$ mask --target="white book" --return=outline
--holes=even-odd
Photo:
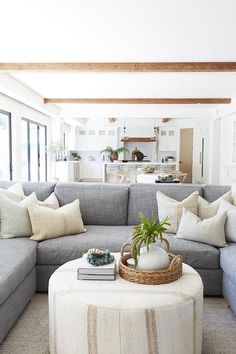
[[[109,280],[107,281],[115,280],[116,278],[115,274],[113,275],[96,274],[78,274],[77,279],[80,280]]]
[[[87,261],[87,254],[84,254],[83,257],[78,260],[78,267],[77,271],[78,275],[81,274],[97,274],[110,275],[114,275],[116,272],[116,260],[109,264],[100,266],[94,266]]]

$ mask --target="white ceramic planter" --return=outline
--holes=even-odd
[[[141,248],[140,253],[138,260],[137,268],[141,270],[145,270],[149,271],[153,270],[164,269],[169,267],[169,257],[166,251],[155,244],[151,244],[149,248],[149,252],[148,253],[146,247]]]

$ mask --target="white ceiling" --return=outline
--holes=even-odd
[[[88,0],[1,0],[0,43],[0,62],[103,62],[186,61],[236,61],[236,0],[230,0],[127,0]],[[137,97],[236,97],[236,73],[84,73],[52,72],[18,72],[10,74],[43,97],[76,97],[80,98]],[[132,117],[170,115],[177,117],[202,117],[211,115],[216,110],[217,106],[186,106],[96,105],[61,105],[63,114],[67,116],[97,116],[112,115]]]

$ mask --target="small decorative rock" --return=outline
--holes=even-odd
[[[87,253],[87,261],[91,264],[95,266],[100,266],[112,263],[114,260],[114,256],[110,254],[110,250],[106,249],[105,251],[93,248],[94,249],[89,249]]]

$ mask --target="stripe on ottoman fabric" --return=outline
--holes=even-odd
[[[88,308],[87,319],[87,329],[88,349],[88,354],[97,354],[97,311],[96,307],[92,306],[89,306]]]
[[[158,353],[157,332],[155,320],[155,314],[154,310],[150,309],[146,309],[148,310],[145,310],[146,321],[146,325],[148,342],[149,354],[158,354]]]

